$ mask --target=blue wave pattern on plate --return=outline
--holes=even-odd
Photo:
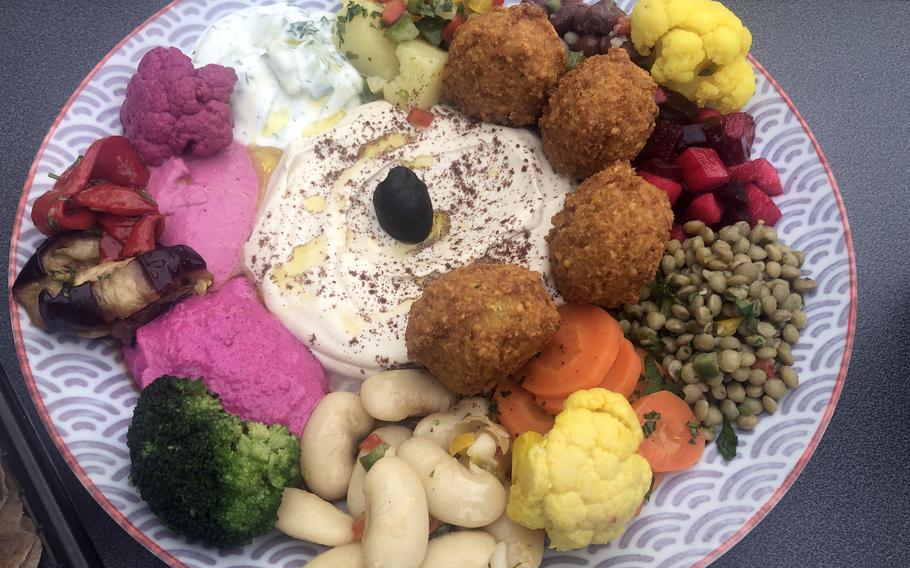
[[[806,253],[805,270],[820,283],[817,292],[807,300],[808,328],[793,351],[802,385],[783,400],[776,415],[763,417],[755,431],[740,435],[738,458],[726,463],[710,444],[702,461],[690,470],[667,477],[622,537],[607,545],[569,553],[548,553],[542,566],[637,567],[679,568],[698,563],[737,534],[784,483],[818,430],[835,389],[846,343],[850,310],[850,266],[841,213],[825,169],[801,124],[773,86],[759,73],[757,92],[745,110],[754,115],[759,125],[753,155],[767,157],[780,170],[786,193],[777,200],[784,214],[777,227],[781,240]],[[124,438],[138,393],[127,375],[118,349],[105,341],[88,341],[66,334],[50,336],[34,328],[20,309],[20,321],[26,354],[43,404],[64,447],[84,472],[83,482],[96,488],[125,522],[153,540],[170,564],[197,567],[298,567],[323,549],[273,532],[242,548],[217,550],[187,543],[163,527],[140,499],[128,479],[129,461]],[[28,212],[35,198],[52,187],[47,173],[63,171],[96,138],[120,132],[119,111],[127,83],[144,52],[158,45],[174,45],[189,53],[206,24],[245,6],[275,2],[188,0],[171,7],[129,39],[91,78],[49,139],[29,191]],[[24,216],[15,260],[20,268],[44,238]],[[337,9],[333,2],[309,1],[296,3],[307,8]],[[619,2],[627,10],[632,2]]]

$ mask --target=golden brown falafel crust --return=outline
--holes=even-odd
[[[409,357],[424,366],[439,380],[454,392],[464,395],[475,394],[489,389],[499,380],[510,375],[546,346],[558,328],[559,317],[554,304],[545,289],[540,274],[516,265],[479,263],[457,269],[441,276],[427,285],[421,297],[412,304],[405,336]]]
[[[655,100],[656,84],[647,72],[631,62],[626,50],[613,48],[607,54],[587,58],[574,70],[565,75],[551,95],[539,123],[544,151],[550,162],[557,172],[583,179],[589,177],[617,160],[631,160],[640,152],[654,128],[658,109]]]
[[[522,126],[537,123],[547,97],[565,71],[566,53],[544,9],[536,5],[520,4],[508,8],[496,7],[484,14],[471,17],[458,29],[450,46],[448,58],[443,71],[443,95],[465,114],[483,121],[510,126]]]
[[[590,303],[610,308],[638,300],[640,289],[653,280],[669,237],[673,214],[666,194],[636,175],[627,161],[617,163],[590,177],[579,186],[576,192],[567,196],[563,210],[552,218],[553,226],[547,237],[552,270],[559,290],[566,301],[572,303]]]

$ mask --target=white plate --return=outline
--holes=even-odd
[[[786,193],[777,200],[784,214],[776,227],[782,241],[807,253],[805,268],[819,283],[818,291],[807,300],[808,325],[794,354],[802,385],[783,400],[776,415],[764,418],[753,432],[740,434],[738,457],[726,463],[710,444],[702,461],[690,470],[666,477],[640,515],[616,542],[569,553],[548,553],[543,566],[660,567],[706,566],[737,542],[777,503],[807,462],[826,427],[843,386],[852,343],[856,309],[856,282],[852,243],[841,197],[823,154],[790,99],[757,62],[758,91],[745,110],[755,116],[758,133],[753,152],[770,160],[780,170]],[[102,507],[130,534],[171,566],[214,567],[298,567],[321,549],[272,532],[242,548],[219,550],[189,544],[163,527],[138,496],[128,479],[129,462],[125,436],[138,392],[126,373],[119,350],[102,341],[86,341],[70,335],[48,335],[36,329],[12,301],[12,325],[23,373],[43,421],[66,461]],[[44,238],[26,215],[34,199],[52,187],[47,172],[61,172],[97,138],[121,132],[119,110],[128,81],[145,51],[158,45],[175,45],[188,52],[203,29],[221,16],[259,1],[184,0],[169,4],[121,41],[80,84],[50,129],[29,172],[14,225],[10,256],[10,281]],[[298,2],[302,7],[335,9],[334,1]],[[628,9],[632,2],[619,2]]]

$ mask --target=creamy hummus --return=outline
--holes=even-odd
[[[245,249],[245,264],[259,283],[266,306],[300,339],[308,344],[328,370],[347,376],[359,377],[408,362],[404,339],[408,309],[427,281],[436,275],[479,259],[515,263],[549,274],[545,239],[552,215],[561,209],[565,194],[573,189],[573,183],[553,172],[543,154],[539,138],[529,131],[473,122],[447,107],[434,107],[435,120],[428,129],[414,129],[400,110],[384,101],[358,107],[324,135],[292,141],[273,173],[264,203]],[[435,213],[434,230],[425,242],[415,245],[400,244],[382,230],[375,216],[371,195],[379,182],[398,164],[412,168],[428,187]]]
[[[240,269],[243,244],[249,236],[254,222],[259,194],[259,179],[245,147],[235,142],[215,156],[197,159],[173,157],[160,166],[152,170],[147,189],[158,204],[160,212],[166,216],[165,229],[159,241],[165,245],[188,244],[202,256],[214,278],[216,286],[220,286]]]
[[[124,347],[125,361],[139,387],[144,388],[160,376],[167,375],[205,379],[206,385],[220,397],[226,410],[243,418],[271,424],[282,423],[298,436],[315,405],[326,394],[327,384],[324,369],[303,344],[287,331],[260,303],[254,286],[244,277],[236,277],[216,292],[188,299],[137,331],[135,345]]]

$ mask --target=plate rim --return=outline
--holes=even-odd
[[[46,431],[69,468],[97,503],[121,528],[153,554],[172,568],[188,568],[185,564],[149,537],[126,518],[97,487],[77,461],[58,432],[41,397],[26,354],[17,305],[13,299],[11,286],[16,276],[16,258],[22,221],[28,201],[28,190],[33,184],[37,169],[50,140],[74,102],[102,67],[128,42],[150,24],[186,0],[172,0],[147,18],[111,48],[76,87],[53,121],[39,146],[20,193],[10,239],[8,260],[8,301],[11,326],[20,370],[36,411]],[[704,568],[716,560],[746,536],[778,503],[804,469],[827,429],[842,392],[851,359],[856,325],[858,283],[853,239],[844,201],[828,160],[809,125],[785,91],[764,66],[750,53],[747,58],[757,71],[763,75],[796,118],[811,144],[831,186],[842,222],[850,274],[849,313],[842,360],[831,396],[815,432],[798,460],[778,488],[739,529],[713,550],[693,564],[693,568]]]

